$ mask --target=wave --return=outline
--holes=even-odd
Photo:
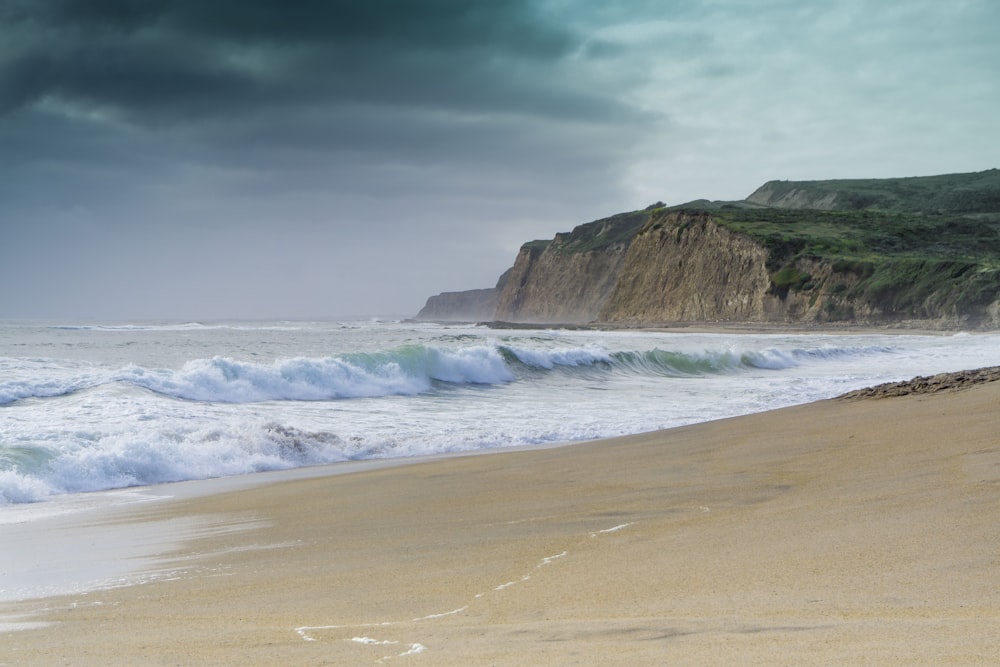
[[[4,405],[28,398],[48,398],[66,395],[78,391],[81,387],[72,384],[68,385],[50,381],[40,382],[14,381],[3,383],[0,387],[0,405]]]
[[[551,370],[561,367],[587,367],[600,366],[612,372],[617,371],[673,377],[688,377],[732,373],[750,370],[782,370],[797,367],[802,364],[850,358],[867,355],[892,353],[894,349],[884,346],[799,348],[788,350],[773,348],[756,351],[743,351],[733,348],[687,352],[657,349],[642,351],[620,351],[610,353],[595,347],[544,350],[507,346],[503,348],[509,358],[531,368]]]
[[[109,435],[96,442],[62,443],[58,446],[0,447],[0,505],[38,501],[57,494],[85,492],[194,479],[202,479],[328,463],[370,457],[371,453],[352,446],[333,433],[321,431],[313,432],[271,422],[247,426],[195,430],[190,432],[163,432],[152,430]]]
[[[383,352],[345,354],[323,358],[298,357],[265,364],[218,357],[188,361],[181,369],[151,369],[138,366],[65,378],[9,381],[0,384],[0,406],[29,398],[54,398],[113,382],[125,383],[176,399],[225,403],[245,403],[280,400],[317,401],[421,394],[434,390],[465,385],[496,385],[533,379],[540,374],[589,372],[639,374],[679,378],[762,370],[780,371],[808,363],[818,363],[894,351],[887,347],[829,347],[743,351],[733,348],[686,352],[660,349],[610,352],[600,346],[564,347],[489,343],[460,347],[410,345]]]
[[[514,377],[495,348],[482,346],[451,350],[415,345],[383,353],[358,353],[326,358],[295,358],[264,365],[219,357],[189,362],[179,371],[152,371],[139,367],[128,368],[121,379],[154,392],[188,400],[239,403],[275,400],[298,400],[309,401],[419,394],[430,390],[438,383],[463,384],[495,384],[513,381]]]
[[[175,332],[223,330],[246,331],[299,331],[304,327],[292,325],[206,324],[198,322],[189,322],[187,323],[165,324],[120,324],[51,325],[46,328],[56,330],[110,332]]]
[[[611,366],[614,362],[612,355],[602,348],[595,346],[568,348],[533,348],[521,346],[503,345],[498,348],[507,360],[518,363],[530,368],[545,370],[551,370],[557,367],[575,367],[601,365]]]
[[[28,358],[0,357],[0,400],[0,407],[23,400],[37,398],[41,399],[54,398],[70,395],[112,381],[111,375],[106,368],[85,362],[44,358]]]

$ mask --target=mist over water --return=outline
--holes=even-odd
[[[57,325],[9,322],[0,326],[0,506],[37,501],[64,494],[372,458],[398,457],[598,438],[646,431],[828,398],[870,384],[1000,363],[1000,335],[943,335],[672,334],[648,332],[494,331],[481,327],[392,322],[345,322],[167,323],[64,323]]]

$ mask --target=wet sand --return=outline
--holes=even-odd
[[[1000,655],[1000,382],[985,382],[956,391],[835,400],[643,435],[549,449],[461,457],[282,482],[204,496],[146,503],[106,516],[114,525],[91,525],[95,541],[106,531],[193,521],[199,530],[161,554],[137,585],[3,605],[3,613],[47,626],[0,634],[0,665],[271,665],[867,664],[999,664]]]

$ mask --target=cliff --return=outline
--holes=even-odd
[[[446,292],[430,297],[414,319],[429,321],[455,321],[476,322],[493,319],[497,302],[497,290],[493,288],[477,289],[453,292]]]
[[[498,301],[498,296],[508,279],[511,269],[499,277],[496,287],[450,292],[446,292],[430,297],[414,319],[421,321],[456,322],[480,322],[494,319]]]
[[[637,231],[649,218],[651,209],[621,214],[582,225],[567,234],[557,234],[551,242],[535,241],[522,246],[507,279],[505,287],[500,291],[494,319],[513,322],[556,323],[580,323],[594,321],[614,287],[626,256],[626,252]]]
[[[657,214],[633,239],[609,297],[601,306],[597,320],[603,322],[639,323],[724,320],[761,321],[765,318],[764,298],[771,283],[766,266],[768,253],[760,244],[719,226],[708,213],[682,211]]]
[[[812,324],[833,322],[887,324],[918,320],[933,326],[1000,326],[1000,226],[969,222],[963,233],[956,219],[946,217],[922,220],[922,227],[905,217],[891,214],[868,214],[781,212],[733,207],[710,212],[693,210],[660,211],[635,236],[612,293],[601,308],[596,322],[642,324],[705,321]],[[971,254],[970,242],[981,243],[977,257]]]
[[[1000,327],[1000,170],[984,172],[904,179],[787,182],[771,181],[742,202],[711,202],[700,200],[668,209],[661,204],[585,224],[550,241],[534,241],[521,247],[513,267],[496,290],[493,317],[474,318],[533,323],[583,323],[645,325],[693,322],[896,324],[917,321],[923,326]]]

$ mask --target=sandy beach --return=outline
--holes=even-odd
[[[98,541],[103,531],[174,526],[182,518],[199,526],[149,564],[145,584],[5,604],[2,615],[45,625],[0,634],[0,665],[411,665],[999,664],[1000,655],[1000,382],[985,382],[956,391],[833,400],[654,433],[556,448],[460,457],[276,483],[200,497],[139,504],[107,525],[88,526]]]

